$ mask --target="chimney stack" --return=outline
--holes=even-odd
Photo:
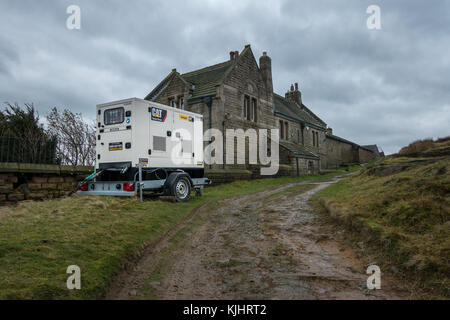
[[[297,103],[300,107],[302,106],[302,102],[301,93],[299,90],[298,83],[295,83],[295,87],[292,83],[290,89],[285,95],[285,98],[290,101],[293,102]]]
[[[262,56],[261,56],[259,60],[260,64],[260,71],[264,82],[266,86],[267,91],[271,93],[273,92],[272,74],[271,63],[271,58],[268,56],[266,51],[264,51]]]
[[[239,55],[239,51],[230,51],[230,60],[235,60],[237,59]]]
[[[332,135],[333,133],[333,132],[332,128],[328,127],[326,131],[328,135]]]

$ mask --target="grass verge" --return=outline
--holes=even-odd
[[[192,197],[188,203],[174,203],[158,200],[140,202],[135,199],[130,199],[107,197],[72,197],[59,200],[51,200],[39,202],[25,201],[16,206],[0,208],[0,299],[98,299],[102,297],[114,276],[128,259],[138,256],[144,247],[159,238],[170,228],[177,224],[193,210],[206,203],[213,204],[224,198],[241,194],[248,194],[283,184],[308,180],[316,181],[325,180],[340,174],[335,172],[324,175],[295,178],[272,178],[248,181],[241,181],[205,189],[202,197]],[[66,270],[69,265],[78,265],[81,270],[81,290],[67,290],[66,285],[67,275]]]
[[[315,194],[311,199],[326,208],[327,213],[341,225],[345,226],[360,241],[364,241],[378,258],[378,265],[398,269],[409,279],[419,279],[419,287],[415,297],[431,298],[450,297],[450,177],[450,159],[448,158],[425,162],[419,162],[415,159],[402,158],[402,166],[389,160],[370,166],[358,175],[341,181]]]

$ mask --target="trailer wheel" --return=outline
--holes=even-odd
[[[173,193],[177,201],[181,202],[185,202],[189,200],[191,191],[191,186],[189,181],[186,177],[182,176],[183,177],[179,177],[173,185]]]

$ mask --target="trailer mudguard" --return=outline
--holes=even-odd
[[[165,182],[163,186],[163,189],[164,195],[173,195],[172,192],[173,188],[172,188],[175,183],[179,177],[187,177],[190,183],[191,183],[191,187],[193,186],[193,182],[192,182],[191,178],[188,173],[184,172],[172,172],[168,177]]]

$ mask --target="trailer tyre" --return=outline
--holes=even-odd
[[[179,177],[173,185],[173,196],[174,194],[176,200],[180,202],[185,202],[189,200],[191,191],[191,185],[189,180],[187,177],[181,176],[183,177]]]

